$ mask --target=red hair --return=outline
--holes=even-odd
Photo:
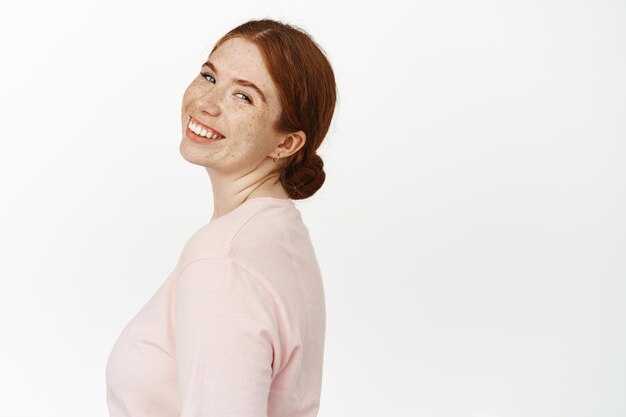
[[[261,51],[266,66],[277,89],[282,111],[275,126],[278,131],[289,133],[301,130],[306,133],[306,142],[304,146],[288,158],[281,168],[280,181],[291,199],[304,199],[310,197],[323,185],[325,178],[322,159],[316,152],[327,134],[334,112],[337,95],[337,91],[333,69],[323,49],[302,29],[296,26],[269,19],[249,20],[231,30],[218,40],[212,50],[211,55],[223,42],[235,37],[243,38],[254,43]]]

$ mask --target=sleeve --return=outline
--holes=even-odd
[[[178,384],[181,403],[181,417],[266,417],[269,391],[275,367],[274,359],[279,348],[278,317],[274,299],[261,282],[236,263],[227,259],[203,259],[192,262],[183,269],[177,280],[175,300],[175,346]]]

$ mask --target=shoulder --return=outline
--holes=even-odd
[[[257,234],[260,229],[271,230],[270,222],[276,206],[271,200],[260,199],[247,202],[229,213],[204,225],[194,232],[185,243],[180,255],[178,264],[183,267],[197,259],[210,258],[226,258],[233,244],[242,239],[242,231],[254,227]]]
[[[259,199],[237,209],[235,213],[216,219],[223,221],[211,222],[194,234],[185,247],[179,261],[178,271],[187,275],[195,271],[194,275],[205,276],[209,274],[253,280],[260,285],[279,302],[287,298],[299,298],[300,293],[306,294],[308,285],[318,284],[320,272],[307,229],[303,222],[300,212],[291,201],[276,201],[272,199]],[[308,284],[300,281],[313,281]]]
[[[283,256],[309,241],[309,232],[303,221],[301,213],[292,201],[283,203],[271,200],[266,204],[260,206],[258,211],[246,221],[244,225],[238,229],[237,234],[230,240],[226,255],[242,261],[264,257],[274,258]]]
[[[258,198],[249,201],[227,214],[210,222],[194,232],[185,244],[179,258],[179,266],[183,267],[197,259],[210,258],[229,258],[240,259],[251,254],[250,251],[255,252],[266,250],[272,253],[276,253],[284,242],[296,243],[308,238],[308,231],[302,220],[301,214],[292,200],[288,200],[265,198]]]

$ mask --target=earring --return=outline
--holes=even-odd
[[[280,158],[280,153],[279,153],[277,158],[273,158],[273,159],[274,164],[277,160],[278,159]]]

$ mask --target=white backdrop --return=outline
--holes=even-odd
[[[339,95],[334,123],[319,153],[325,160],[326,184],[310,199],[296,202],[310,230],[324,277],[328,319],[320,416],[540,417],[626,416],[626,2],[613,1],[391,1],[381,2],[293,1],[182,2],[40,1],[2,6],[0,13],[2,52],[0,152],[2,281],[0,365],[0,416],[106,416],[104,363],[120,331],[169,275],[187,238],[211,218],[213,205],[209,178],[203,168],[186,162],[179,153],[181,95],[220,36],[247,19],[269,17],[302,26],[325,49],[336,72]]]

